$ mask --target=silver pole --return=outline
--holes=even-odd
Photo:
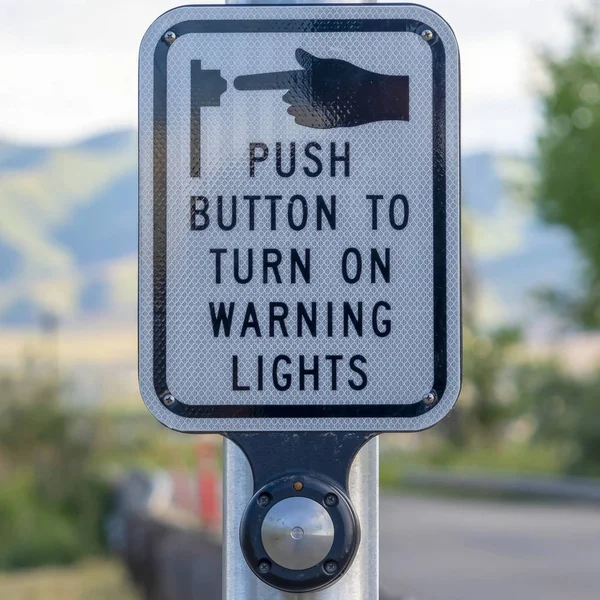
[[[239,541],[239,529],[242,516],[253,490],[251,469],[243,452],[232,442],[224,439],[223,546],[223,600],[379,600],[379,439],[375,438],[366,444],[356,457],[350,472],[349,491],[361,525],[361,543],[353,564],[347,574],[335,584],[322,591],[303,594],[290,594],[270,588],[255,576],[244,561]]]
[[[348,573],[334,585],[322,591],[298,595],[282,592],[269,587],[257,578],[248,567],[242,554],[239,539],[239,529],[242,516],[253,490],[251,469],[243,452],[232,442],[224,439],[223,542],[223,600],[379,600],[379,440],[375,437],[358,454],[351,468],[349,487],[349,493],[359,518],[361,529],[361,543],[354,561]],[[225,0],[225,4],[301,4],[306,2],[295,0]],[[313,0],[309,3],[327,3],[327,0]],[[350,3],[361,3],[361,0],[341,0]]]

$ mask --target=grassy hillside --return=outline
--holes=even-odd
[[[132,308],[135,304],[135,256],[137,240],[137,205],[136,138],[132,131],[107,134],[73,146],[49,148],[17,147],[5,143],[0,146],[0,325],[31,325],[43,312],[51,312],[64,321],[77,320],[89,313],[110,311],[116,315],[133,315]]]
[[[134,600],[138,597],[119,564],[107,561],[98,561],[85,563],[69,568],[43,568],[11,574],[0,575],[0,597],[12,600],[52,600],[56,599],[67,600]]]

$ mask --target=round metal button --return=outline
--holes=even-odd
[[[334,538],[334,525],[328,513],[320,504],[308,498],[300,497],[291,497],[280,501],[271,508],[265,517],[261,531],[262,543],[271,560],[285,568],[293,570],[302,570],[311,568],[324,559],[331,549]]]

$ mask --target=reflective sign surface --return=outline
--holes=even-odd
[[[460,385],[459,154],[459,99],[458,46],[447,24],[433,12],[416,6],[190,6],[166,13],[151,26],[141,45],[140,65],[140,388],[150,410],[169,427],[186,431],[283,430],[416,430],[435,424],[454,405]]]

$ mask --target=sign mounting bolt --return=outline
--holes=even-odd
[[[329,507],[333,507],[337,505],[338,503],[338,499],[336,495],[332,493],[329,493],[325,495],[324,500],[325,505]]]
[[[176,401],[175,397],[172,394],[168,393],[163,398],[163,403],[166,407],[170,407],[174,405]]]
[[[264,507],[268,506],[271,500],[271,496],[270,495],[265,493],[266,494],[261,494],[258,499],[258,502],[259,506]]]
[[[327,574],[332,575],[337,572],[338,566],[338,565],[336,561],[332,560],[327,560],[329,561],[326,561],[323,568]]]
[[[263,560],[259,562],[258,569],[261,574],[266,574],[270,572],[271,568],[271,564],[268,560]]]
[[[166,43],[170,45],[177,39],[177,35],[172,31],[168,31],[164,34],[163,38]]]
[[[429,29],[425,29],[421,34],[422,39],[427,42],[431,41],[433,39],[434,35],[433,31]]]
[[[436,395],[435,391],[431,391],[423,396],[423,401],[426,405],[430,406],[436,403],[438,398],[437,397],[437,393]]]

